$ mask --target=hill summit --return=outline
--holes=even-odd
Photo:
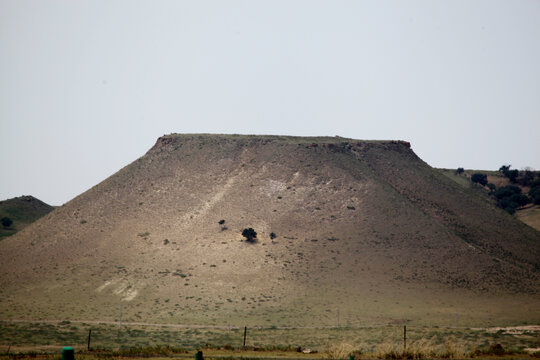
[[[174,134],[161,137],[144,156],[17,234],[0,242],[0,318],[117,320],[119,304],[123,304],[124,321],[225,325],[228,315],[233,323],[275,326],[334,326],[338,309],[344,325],[398,322],[452,324],[458,311],[463,325],[498,324],[540,320],[539,291],[540,235],[471,190],[463,188],[419,159],[405,141],[364,141],[335,137],[249,136],[243,135]],[[246,241],[241,232],[250,227],[258,234],[253,241]]]

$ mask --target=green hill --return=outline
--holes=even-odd
[[[0,240],[21,230],[33,222],[54,210],[54,207],[47,204],[31,196],[23,196],[1,201],[0,202],[0,219],[7,217],[13,222],[10,226],[0,226]]]

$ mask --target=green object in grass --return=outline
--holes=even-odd
[[[74,349],[71,347],[63,347],[62,350],[62,360],[74,360]]]

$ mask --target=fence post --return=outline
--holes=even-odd
[[[406,326],[404,326],[404,353],[406,350]]]
[[[247,330],[247,326],[245,326],[244,333],[243,343],[243,347],[245,348],[246,340]]]
[[[91,329],[89,329],[88,340],[87,350],[90,351],[91,337]]]

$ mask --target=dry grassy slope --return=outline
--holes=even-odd
[[[378,148],[371,151],[357,152],[358,157],[369,164],[373,171],[433,218],[442,223],[454,233],[468,243],[501,260],[520,265],[526,265],[536,271],[540,270],[540,260],[539,233],[533,229],[518,222],[512,216],[505,214],[490,201],[467,190],[456,186],[450,179],[436,172],[422,161],[410,161],[417,157],[411,152],[393,152],[382,151]]]
[[[489,195],[489,190],[486,188],[471,182],[470,177],[475,173],[482,173],[487,175],[488,183],[494,184],[497,188],[509,185],[517,185],[522,189],[522,193],[527,194],[529,193],[530,187],[511,183],[508,178],[498,171],[474,170],[465,170],[463,174],[457,174],[455,169],[437,169],[443,174],[460,185],[465,188],[474,189],[477,193],[481,194],[492,203],[495,202],[494,198]],[[529,204],[516,210],[515,217],[527,225],[540,232],[540,206],[538,205]]]
[[[454,323],[456,308],[465,324],[498,324],[540,320],[538,293],[539,235],[427,166],[403,142],[372,142],[335,138],[305,138],[258,136],[174,135],[162,137],[146,155],[13,237],[0,242],[0,318],[117,319],[122,303],[124,320],[224,324],[230,312],[232,324],[287,325],[336,325],[336,310],[340,308],[341,323],[351,325],[410,320],[421,323],[441,324]],[[242,242],[241,229],[252,226],[258,233],[258,244]],[[224,218],[226,230],[217,225]],[[270,240],[269,233],[275,232],[278,238]]]

